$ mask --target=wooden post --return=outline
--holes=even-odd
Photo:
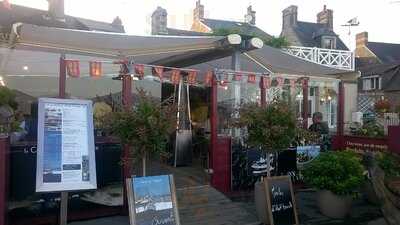
[[[66,97],[66,62],[65,58],[66,58],[65,54],[61,54],[59,62],[59,95],[58,97],[62,99]],[[61,193],[60,210],[60,214],[59,221],[60,225],[67,225],[68,217],[68,192],[64,191],[62,192]]]
[[[218,127],[217,120],[218,122],[217,102],[218,84],[214,73],[212,78],[211,93],[211,103],[210,110],[211,108],[210,117],[210,122],[211,132],[210,143],[209,164],[210,169],[214,169],[213,160],[213,155],[216,154],[216,150],[218,133]]]
[[[308,129],[308,118],[309,110],[308,112],[309,106],[309,98],[308,100],[309,92],[309,82],[308,78],[303,78],[302,82],[303,100],[303,105],[302,109],[303,113],[302,115],[303,123],[303,127],[304,129]]]
[[[345,98],[345,92],[343,80],[339,82],[338,104],[338,108],[337,125],[337,133],[340,137],[344,135],[344,116]]]
[[[266,106],[266,88],[264,84],[265,77],[263,76],[261,76],[260,83],[260,92],[261,96],[260,100],[261,102],[261,106],[264,107]]]
[[[8,145],[9,140],[7,137],[3,137],[1,138],[0,139],[0,225],[6,225],[7,223],[7,214],[8,208],[7,209],[8,188],[8,180],[9,176],[8,172],[9,152],[9,143]]]
[[[129,145],[124,145],[123,148],[122,158],[123,166],[122,174],[123,180],[123,213],[124,211],[125,213],[128,208],[127,192],[126,185],[126,179],[131,177],[131,167],[132,165],[130,161],[131,160],[129,154],[131,146]],[[124,110],[128,111],[131,110],[132,106],[132,78],[129,74],[127,75],[122,75],[122,102]]]
[[[66,88],[66,67],[65,54],[61,54],[59,61],[59,98],[65,98]]]

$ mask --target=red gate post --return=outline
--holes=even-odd
[[[261,76],[260,83],[260,89],[261,99],[260,97],[261,102],[261,106],[264,107],[266,106],[266,92],[265,81],[263,80],[267,79],[263,76]]]
[[[218,122],[217,102],[218,84],[216,79],[215,74],[213,74],[211,84],[211,92],[210,121],[211,133],[210,142],[209,163],[209,168],[213,170],[214,170],[213,159],[213,154],[216,153],[217,139],[218,132],[217,127],[218,127],[217,120]],[[214,176],[212,173],[212,177],[211,181],[213,182],[213,178]]]
[[[66,67],[65,54],[61,54],[59,61],[59,98],[65,98],[66,88]]]
[[[302,111],[303,111],[302,115],[303,123],[303,127],[304,129],[308,129],[308,124],[309,104],[309,98],[308,100],[309,92],[309,82],[308,78],[303,78],[302,83],[303,100],[303,104]]]
[[[131,167],[132,165],[130,160],[130,156],[129,154],[131,146],[129,145],[124,145],[123,148],[122,158],[123,166],[122,174],[123,176],[123,212],[125,212],[128,208],[127,196],[126,183],[126,179],[131,177]],[[132,78],[130,74],[125,74],[123,75],[122,76],[122,102],[124,110],[128,111],[131,110],[132,106]]]
[[[8,171],[9,153],[9,149],[8,138],[2,138],[4,137],[0,138],[0,225],[6,225],[7,223],[7,214],[8,208],[7,209],[8,188],[8,181],[9,175]]]
[[[337,126],[337,133],[341,140],[343,139],[342,137],[344,134],[344,115],[345,97],[345,92],[343,80],[339,82],[338,93],[338,107]]]

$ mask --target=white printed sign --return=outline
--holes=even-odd
[[[47,192],[70,191],[97,189],[94,145],[93,124],[92,102],[85,100],[57,99],[44,98],[39,99],[38,138],[37,166],[36,187],[36,192]]]

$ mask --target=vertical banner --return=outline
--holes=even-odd
[[[101,62],[97,62],[91,61],[90,63],[89,61],[90,76],[93,77],[98,77],[102,76],[102,64]]]
[[[189,71],[188,74],[188,84],[191,85],[195,85],[197,82],[197,71]]]
[[[67,69],[67,74],[71,77],[77,78],[80,77],[80,64],[78,60],[65,60]]]
[[[141,81],[144,77],[144,65],[142,64],[136,64],[134,67],[135,72],[135,76],[136,74]]]
[[[205,77],[204,82],[205,86],[210,86],[212,85],[212,81],[213,73],[212,71],[208,71],[205,75]]]
[[[157,67],[153,67],[153,75],[157,76],[157,78],[158,76],[161,82],[163,79],[163,75],[164,69],[163,67],[159,67],[155,66]]]
[[[47,98],[40,98],[38,108],[38,131],[36,185],[36,192],[55,192],[85,190],[97,188],[95,159],[94,142],[93,122],[92,101],[82,100],[59,99]]]
[[[248,77],[248,83],[252,83],[252,84],[256,83],[256,75],[254,74],[249,74]]]
[[[277,87],[282,88],[284,84],[284,78],[282,77],[277,77],[276,79],[277,83]]]
[[[177,69],[173,69],[175,70],[172,70],[171,79],[170,79],[172,84],[176,85],[179,84],[181,77],[181,71]]]
[[[263,79],[260,80],[260,87],[264,89],[269,89],[271,86],[271,78],[269,77],[264,76]]]

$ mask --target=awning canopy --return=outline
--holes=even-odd
[[[238,35],[231,35],[227,37],[206,36],[196,37],[162,36],[137,36],[115,33],[110,33],[90,31],[74,30],[46,27],[20,23],[13,26],[8,46],[18,50],[31,50],[47,52],[94,56],[112,59],[124,57],[132,58],[136,62],[162,65],[167,66],[188,66],[194,63],[202,62],[226,56],[230,54],[235,46],[241,43],[241,37]]]

